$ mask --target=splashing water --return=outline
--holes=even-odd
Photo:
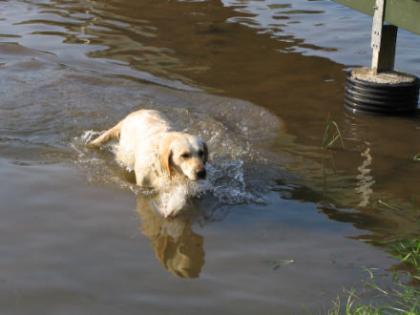
[[[121,169],[115,167],[117,163],[107,165],[106,161],[98,157],[85,147],[88,142],[101,133],[93,130],[87,130],[79,137],[75,138],[72,144],[73,149],[77,151],[78,155],[78,163],[87,171],[89,180],[93,181],[112,182],[123,188],[128,188],[136,194],[146,194],[144,195],[156,194],[153,204],[158,211],[166,217],[174,215],[183,209],[191,198],[202,198],[209,196],[214,197],[219,205],[261,202],[262,198],[248,188],[244,175],[244,161],[240,159],[232,160],[225,157],[214,162],[206,165],[208,175],[206,180],[201,180],[196,182],[188,181],[183,181],[175,183],[166,182],[156,191],[142,189],[133,183],[128,182],[121,174]],[[96,155],[113,153],[116,146],[111,144],[104,147],[100,152],[96,152]]]
[[[84,131],[80,138],[81,142],[86,145],[88,143],[96,137],[100,135],[102,133],[97,131],[91,130],[86,130],[88,131]]]
[[[207,164],[208,179],[196,182],[187,181],[164,187],[160,189],[157,200],[154,205],[165,217],[171,216],[176,214],[184,208],[190,198],[199,198],[209,194],[215,198],[220,205],[229,205],[245,203],[262,203],[262,198],[253,193],[248,190],[244,177],[243,162],[241,159],[236,161],[223,161],[217,164]]]
[[[208,183],[206,187],[207,191],[211,192],[213,196],[217,198],[218,201],[224,204],[235,204],[255,202],[261,202],[263,199],[248,189],[244,176],[244,160],[225,160],[215,164],[208,164],[207,168],[209,175]]]
[[[157,198],[154,203],[155,208],[165,217],[173,216],[177,214],[181,210],[185,207],[189,197],[193,196],[189,190],[188,185],[178,184],[179,185],[174,185],[167,188],[163,191],[160,191]]]

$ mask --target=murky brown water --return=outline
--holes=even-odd
[[[0,2],[0,266],[0,314],[8,314],[182,314],[256,314],[311,314],[324,312],[343,287],[361,287],[366,276],[364,267],[376,267],[389,280],[389,270],[396,262],[383,250],[365,241],[386,241],[419,235],[419,164],[411,159],[420,149],[420,123],[419,118],[355,117],[345,112],[342,107],[344,71],[351,65],[369,64],[369,19],[329,1],[129,1],[17,1]],[[205,196],[191,201],[185,214],[172,220],[164,220],[155,214],[151,198],[135,192],[128,177],[114,162],[110,151],[88,151],[82,143],[91,130],[100,131],[140,106],[165,111],[177,123],[207,139],[211,152],[211,189]],[[400,69],[420,75],[419,38],[401,31],[397,63]],[[328,117],[336,121],[344,136],[344,148],[324,149],[320,146]]]

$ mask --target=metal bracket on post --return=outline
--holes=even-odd
[[[420,81],[416,76],[394,71],[395,55],[397,34],[398,28],[393,25],[384,25],[385,17],[390,20],[394,12],[386,12],[395,8],[396,0],[375,0],[374,15],[373,14],[371,43],[372,51],[372,59],[371,68],[362,67],[353,69],[346,80],[345,91],[345,106],[354,113],[359,111],[366,112],[401,115],[414,113],[418,111],[418,105]],[[360,3],[371,3],[371,1],[363,0],[356,0]],[[351,0],[339,0],[347,2]]]
[[[384,23],[385,6],[386,0],[376,0],[372,25],[371,48],[372,46],[372,58],[371,69],[374,74],[385,71],[390,71],[394,70],[396,41],[398,28],[392,25],[383,25]]]

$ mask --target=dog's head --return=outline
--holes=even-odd
[[[208,157],[208,149],[206,143],[201,139],[199,137],[184,133],[173,132],[166,135],[161,142],[159,151],[161,164],[164,170],[166,170],[170,177],[171,177],[177,173],[181,174],[194,181],[206,178],[206,171],[205,167]]]

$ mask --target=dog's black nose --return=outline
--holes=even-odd
[[[201,170],[196,173],[198,179],[205,179],[206,177],[206,170],[204,169]]]

